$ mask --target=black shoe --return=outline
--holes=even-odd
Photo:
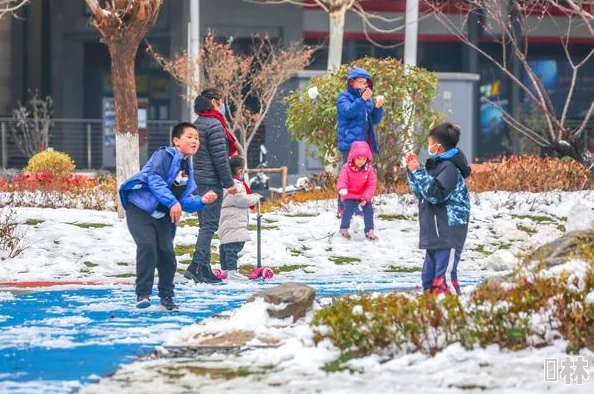
[[[199,283],[204,282],[203,278],[197,273],[199,272],[193,272],[188,269],[187,269],[184,274],[184,278],[191,280],[192,280],[196,283]]]
[[[168,296],[164,297],[161,297],[160,300],[161,305],[167,309],[167,310],[172,311],[179,310],[179,306],[174,302],[172,297]]]
[[[219,283],[223,281],[215,275],[214,274],[211,269],[210,264],[206,265],[200,265],[198,271],[199,275],[203,278],[206,283]]]
[[[136,307],[141,309],[148,308],[151,304],[149,297],[150,296],[144,295],[139,295],[141,296],[137,296],[136,303]]]
[[[191,270],[187,269],[184,274],[184,278],[189,279],[194,281],[194,283],[218,283],[222,281],[212,273],[212,271],[210,272],[214,278],[214,279],[209,278],[211,277],[207,277],[203,274],[207,271],[201,268],[198,268],[196,272],[192,272]],[[210,267],[206,267],[207,269]]]

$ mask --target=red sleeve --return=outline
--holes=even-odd
[[[346,189],[348,189],[348,163],[344,163],[342,167],[339,176],[337,184],[337,190]]]

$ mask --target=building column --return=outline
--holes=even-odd
[[[479,157],[480,151],[480,104],[480,79],[473,82],[472,97],[472,101],[474,104],[474,113],[472,122],[473,148],[475,155]],[[471,44],[478,47],[479,43],[479,38],[482,34],[483,30],[483,25],[482,10],[475,8],[469,14],[467,25],[467,36]],[[465,72],[480,75],[479,62],[479,52],[469,45],[466,45],[463,55],[465,61],[463,66]]]
[[[11,114],[13,105],[12,100],[12,41],[12,18],[8,17],[0,18],[0,115],[7,115]]]
[[[27,5],[28,13],[26,16],[27,42],[25,49],[27,52],[27,62],[26,66],[27,80],[28,85],[25,88],[31,92],[38,91],[41,96],[42,92],[42,70],[43,66],[42,61],[42,52],[41,48],[43,44],[42,37],[42,2],[33,2]]]
[[[508,108],[509,112],[514,119],[519,120],[521,112],[522,100],[521,90],[519,85],[508,78],[509,96],[509,104]],[[509,4],[509,10],[510,20],[513,26],[513,34],[515,38],[512,38],[516,41],[520,51],[523,51],[522,24],[520,21],[521,15],[515,0],[511,0]],[[522,65],[519,57],[515,55],[513,46],[511,44],[507,47],[509,48],[511,71],[513,75],[522,81]],[[509,130],[511,138],[511,150],[517,152],[517,140],[511,130]],[[507,129],[510,129],[509,124]]]

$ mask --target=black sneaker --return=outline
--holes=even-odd
[[[174,302],[172,297],[168,296],[164,297],[161,297],[160,300],[161,305],[170,311],[179,310],[179,306]]]
[[[142,295],[141,296],[137,296],[136,303],[136,307],[141,309],[148,308],[151,304],[149,297],[150,296]]]

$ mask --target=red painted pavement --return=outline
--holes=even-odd
[[[18,281],[0,282],[0,287],[32,288],[41,287],[49,287],[67,285],[89,286],[110,285],[129,285],[134,283],[132,282],[111,282],[89,281],[43,281]]]

